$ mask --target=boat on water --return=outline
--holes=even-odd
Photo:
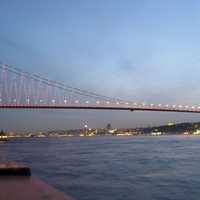
[[[5,142],[9,140],[9,139],[6,133],[2,130],[0,132],[0,142]]]
[[[9,136],[3,135],[5,136],[0,136],[0,142],[5,142],[9,140],[8,137]]]

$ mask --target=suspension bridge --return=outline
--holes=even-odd
[[[151,103],[151,104],[129,101],[126,101],[121,99],[115,98],[110,97],[69,86],[57,81],[53,81],[42,77],[38,75],[29,73],[18,68],[14,66],[11,66],[6,64],[0,63],[0,109],[80,109],[113,110],[119,110],[142,111],[153,111],[176,112],[181,112],[200,113],[200,106],[190,105],[185,105],[155,104]]]

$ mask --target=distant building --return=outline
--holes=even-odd
[[[110,123],[108,123],[106,127],[107,131],[108,130],[112,129],[112,127]]]
[[[0,136],[5,136],[6,135],[4,131],[2,129],[0,132]]]
[[[197,130],[193,132],[193,135],[200,135],[200,129],[197,129]]]
[[[151,135],[155,136],[159,136],[163,134],[162,132],[151,132]]]
[[[167,126],[174,126],[174,123],[173,122],[169,122],[168,121]]]

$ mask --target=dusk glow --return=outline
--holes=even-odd
[[[24,70],[68,85],[104,95],[135,102],[168,107],[176,105],[180,108],[188,106],[195,110],[199,105],[199,75],[200,71],[199,64],[199,33],[200,5],[199,1],[132,1],[91,1],[61,1],[57,2],[51,1],[10,1],[2,0],[0,8],[0,45],[0,58],[1,62],[16,66]],[[152,113],[143,113],[123,111],[52,111],[4,111],[0,110],[0,119],[5,129],[12,130],[36,129],[57,128],[74,128],[81,127],[82,121],[87,120],[94,127],[105,127],[108,121],[116,127],[132,127],[163,124],[169,121],[198,121],[200,115],[196,114]],[[33,126],[32,120],[36,121]]]

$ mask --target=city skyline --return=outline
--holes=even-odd
[[[0,54],[0,61],[18,66],[26,71],[48,77],[76,87],[105,95],[139,102],[154,103],[185,104],[194,104],[199,105],[200,92],[198,88],[199,82],[198,75],[200,71],[199,64],[199,56],[198,35],[200,30],[198,27],[200,16],[198,12],[200,5],[199,1],[186,2],[188,1],[170,1],[166,2],[156,1],[117,1],[108,1],[60,1],[56,3],[52,1],[16,2],[0,1],[1,5]],[[198,121],[198,114],[163,113],[116,111],[55,111],[51,110],[45,111],[4,111],[0,110],[0,128],[11,130],[65,128],[75,128],[82,127],[86,120],[93,127],[101,127],[108,122],[119,128],[128,127],[144,126],[150,124],[163,124],[169,121]]]

